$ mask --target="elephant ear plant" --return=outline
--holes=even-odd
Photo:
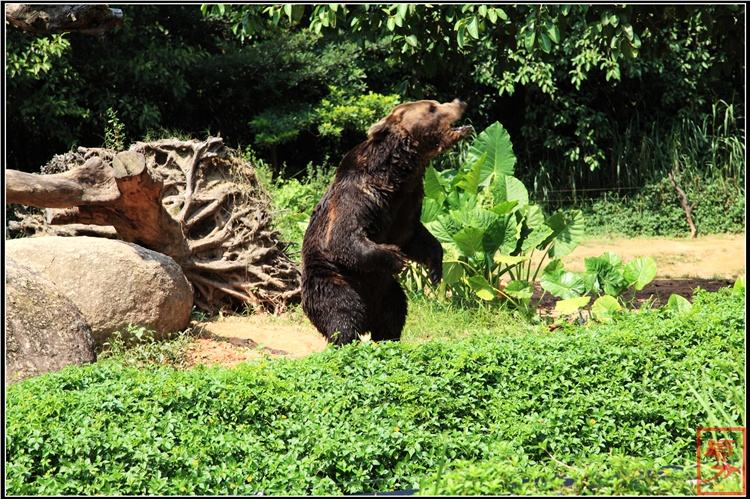
[[[545,268],[541,277],[541,286],[547,292],[560,299],[556,304],[556,311],[564,315],[578,314],[583,318],[581,311],[595,299],[587,310],[590,316],[599,321],[608,321],[616,313],[634,304],[636,291],[640,291],[656,277],[657,269],[654,259],[650,257],[635,258],[626,264],[615,254],[607,252],[599,256],[584,259],[586,269],[582,272],[566,271],[559,259],[555,258]]]
[[[441,242],[444,250],[443,279],[434,292],[441,298],[462,301],[503,301],[529,314],[534,310],[530,305],[535,282],[547,257],[557,258],[567,255],[577,246],[584,233],[584,218],[579,210],[559,211],[547,217],[541,207],[530,202],[527,190],[521,181],[513,176],[516,160],[508,132],[498,123],[494,123],[476,137],[460,167],[438,171],[430,165],[425,174],[424,197],[421,219],[430,232]],[[420,289],[428,282],[425,273],[417,266],[410,266],[404,282],[409,289]]]

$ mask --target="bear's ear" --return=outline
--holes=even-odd
[[[371,126],[368,130],[367,134],[369,139],[378,140],[382,139],[388,132],[390,127],[389,117],[385,117],[376,123]]]

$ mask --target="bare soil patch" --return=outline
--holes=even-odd
[[[593,239],[585,241],[574,252],[563,259],[566,268],[577,271],[583,270],[585,257],[598,256],[607,251],[614,252],[626,261],[639,256],[651,256],[656,260],[658,271],[657,278],[636,295],[636,304],[653,298],[655,307],[664,304],[674,292],[691,300],[696,287],[712,291],[732,284],[737,277],[745,274],[745,238],[744,234],[704,236],[694,239],[639,238],[625,239]],[[279,317],[263,314],[248,316],[233,316],[216,319],[198,324],[201,334],[190,346],[188,352],[189,365],[203,364],[232,366],[266,356],[277,357],[298,358],[326,349],[327,343],[302,314],[292,317],[287,314]],[[555,299],[547,294],[540,305],[546,315],[554,309]],[[541,288],[536,291],[536,297],[541,296]]]
[[[625,261],[641,256],[650,256],[655,259],[659,278],[684,279],[734,279],[745,272],[745,234],[723,234],[717,235],[700,236],[696,239],[656,238],[604,239],[593,239],[582,242],[570,255],[563,258],[564,265],[571,270],[579,271],[584,269],[584,261],[586,257],[598,256],[607,251],[615,253]]]
[[[298,358],[326,349],[327,344],[325,340],[306,319],[292,325],[283,317],[276,317],[266,314],[247,316],[230,316],[200,323],[196,327],[199,332],[199,336],[188,349],[188,365],[207,364],[217,364],[232,366],[245,361],[263,358],[264,356]]]

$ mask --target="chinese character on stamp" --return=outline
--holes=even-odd
[[[709,427],[711,428],[697,428],[697,495],[735,495],[744,496],[746,492],[746,468],[745,464],[746,450],[746,431],[744,427]]]

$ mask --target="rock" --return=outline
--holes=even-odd
[[[91,328],[96,342],[100,345],[107,341],[113,332],[125,330],[129,324],[153,329],[159,339],[188,327],[193,303],[193,290],[178,264],[170,257],[131,243],[95,237],[67,237],[45,236],[40,237],[6,240],[7,255],[37,271],[54,282],[63,293],[78,307]]]
[[[96,358],[92,333],[82,314],[72,301],[64,295],[53,282],[26,266],[22,265],[11,259],[6,259],[6,356],[5,360],[6,372],[6,383],[17,381],[31,376],[61,369],[69,365],[93,362]]]

